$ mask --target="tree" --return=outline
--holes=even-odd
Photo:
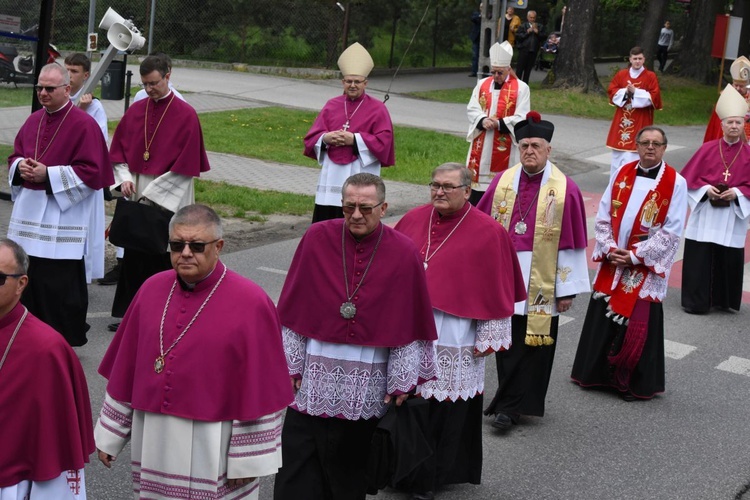
[[[592,36],[598,0],[569,0],[565,17],[565,22],[555,65],[556,71],[552,85],[555,88],[580,88],[584,93],[593,92],[603,94],[604,90],[600,82],[594,65]]]
[[[725,0],[692,0],[690,7],[690,15],[686,32],[692,35],[684,37],[684,42],[673,66],[678,75],[696,80],[702,83],[709,84],[715,82],[715,65],[711,55],[712,40],[716,14],[723,12]]]
[[[664,23],[669,0],[651,0],[646,3],[646,8],[638,41],[639,45],[643,48],[647,67],[654,70],[654,64],[656,57],[656,48],[661,28]]]

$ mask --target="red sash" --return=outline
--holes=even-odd
[[[496,112],[491,115],[490,111],[492,107],[492,87],[494,83],[494,78],[487,78],[481,85],[478,98],[481,107],[490,118],[501,119],[515,114],[518,91],[518,80],[511,75],[501,88],[498,97]],[[509,167],[510,152],[512,141],[511,135],[496,130],[492,143],[492,152],[490,166],[490,172],[500,172],[505,170]],[[472,142],[469,164],[474,176],[472,182],[478,182],[479,170],[483,149],[486,145],[487,130],[483,130]]]
[[[630,319],[641,289],[650,270],[643,264],[620,269],[622,275],[618,275],[618,267],[608,261],[602,261],[593,289],[610,297],[609,307],[614,313]],[[665,221],[673,192],[676,178],[676,171],[664,163],[664,171],[659,182],[646,196],[635,219],[626,248],[633,251],[636,243],[649,239],[649,230],[659,228]],[[613,186],[610,214],[614,240],[618,240],[623,214],[628,203],[636,177],[638,162],[632,162],[619,170]],[[617,284],[614,290],[612,286],[617,277]],[[649,297],[642,300],[658,301]]]

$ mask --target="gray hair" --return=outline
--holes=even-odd
[[[55,62],[44,65],[40,72],[40,76],[47,73],[54,72],[58,73],[62,80],[63,85],[70,85],[70,77],[69,73],[65,67]]]
[[[206,225],[212,227],[214,232],[214,238],[219,239],[223,237],[223,229],[221,219],[213,209],[205,205],[199,204],[192,204],[184,207],[177,211],[170,221],[169,226],[169,233],[171,234],[175,226],[179,225],[192,226]]]
[[[377,175],[362,172],[351,176],[346,180],[342,187],[342,200],[346,191],[349,186],[365,187],[370,186],[375,186],[379,204],[385,202],[386,190],[383,180]]]
[[[651,131],[656,131],[661,134],[663,139],[664,145],[667,145],[668,142],[666,134],[662,128],[655,126],[651,125],[642,128],[638,132],[636,136],[636,142],[639,142],[641,137],[644,132]]]
[[[0,247],[5,247],[10,249],[13,254],[16,266],[14,274],[27,274],[29,266],[29,257],[23,248],[16,242],[8,238],[0,238]]]
[[[453,162],[447,162],[436,167],[432,172],[431,177],[433,180],[438,172],[460,171],[460,181],[462,185],[467,186],[471,186],[473,178],[473,174],[471,170],[467,168],[464,164]]]

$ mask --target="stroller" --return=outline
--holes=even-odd
[[[559,46],[561,34],[558,30],[549,35],[546,41],[540,49],[539,55],[537,59],[536,70],[548,70],[553,68]]]

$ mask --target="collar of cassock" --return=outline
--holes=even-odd
[[[638,165],[636,176],[647,177],[645,178],[656,179],[661,166],[664,162],[660,162],[660,163],[654,166],[649,169],[645,169]]]

